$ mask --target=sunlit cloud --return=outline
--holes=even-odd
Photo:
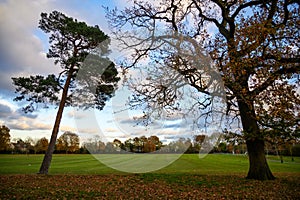
[[[109,127],[110,128],[105,128],[105,132],[116,133],[114,132],[119,132],[119,130],[115,128]]]

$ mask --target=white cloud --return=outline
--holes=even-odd
[[[78,131],[79,133],[94,134],[99,134],[99,130],[94,128],[79,128]]]
[[[62,125],[61,127],[60,125],[60,131],[63,132],[69,131],[72,132],[76,132],[77,130],[77,129],[71,126],[66,125]]]
[[[89,116],[84,112],[76,111],[75,109],[71,109],[67,114],[67,117],[72,118],[79,120],[83,119]]]
[[[42,122],[38,122],[37,120],[32,118],[22,117],[18,116],[20,117],[15,118],[17,119],[6,121],[5,119],[3,120],[4,124],[8,126],[10,129],[21,130],[50,130],[52,129],[52,125],[47,123]]]

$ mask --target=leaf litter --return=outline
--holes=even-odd
[[[241,175],[208,175],[186,174],[159,174],[149,173],[151,174],[101,175],[0,175],[0,199],[298,199],[300,196],[300,174],[291,173],[277,174],[277,179],[270,181],[265,181],[247,180]]]

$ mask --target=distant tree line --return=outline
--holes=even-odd
[[[96,136],[81,144],[79,136],[75,133],[66,130],[57,140],[54,153],[73,154],[87,154],[91,153],[95,154],[100,153],[149,153],[153,152],[158,153],[199,153],[203,145],[208,145],[208,143],[216,143],[210,152],[211,153],[222,153],[243,154],[247,154],[247,150],[246,141],[238,134],[226,131],[219,137],[217,142],[214,141],[215,137],[213,133],[211,136],[201,135],[196,135],[192,138],[179,138],[166,144],[165,144],[156,136],[152,136],[148,137],[144,136],[129,138],[123,142],[118,139],[114,139],[113,142],[103,142],[100,137]],[[32,154],[44,154],[48,148],[49,140],[44,137],[35,140],[29,137],[24,140],[20,139],[10,139],[10,129],[3,125],[0,128],[0,153]],[[271,137],[267,137],[265,150],[266,154],[281,156],[282,163],[283,161],[282,156],[300,156],[300,144],[299,137],[294,137],[294,139],[288,139]],[[270,135],[272,133],[266,132]]]
[[[19,139],[21,138],[15,138],[11,140],[10,131],[10,130],[7,126],[3,125],[1,126],[0,127],[0,153],[6,153],[29,154],[43,154],[45,153],[47,149],[49,144],[49,140],[45,137],[43,137],[39,139],[32,139],[31,137],[27,137],[25,140]],[[78,135],[74,133],[67,131],[58,138],[56,144],[55,149],[55,153],[80,153],[80,140]]]

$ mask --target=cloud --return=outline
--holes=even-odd
[[[82,111],[77,111],[74,109],[70,110],[67,114],[67,115],[69,118],[73,118],[77,120],[85,119],[85,118],[89,117],[89,113]]]
[[[29,113],[25,113],[21,110],[23,109],[18,109],[14,111],[9,105],[0,102],[0,119],[18,120],[19,119],[23,117],[24,118],[32,119],[36,119],[38,116],[37,114]]]
[[[167,128],[165,129],[171,128],[175,129],[182,128],[182,124],[178,123],[176,124],[169,124],[162,126],[165,128]]]
[[[119,130],[118,129],[109,127],[110,128],[105,128],[105,130],[103,131],[113,133],[115,132],[119,132]]]
[[[45,123],[37,121],[38,114],[31,114],[33,113],[27,114],[23,113],[20,109],[15,110],[2,100],[0,103],[0,122],[5,125],[9,127],[10,129],[21,130],[48,130],[52,128],[50,124]]]
[[[29,113],[24,113],[22,109],[22,108],[18,109],[16,111],[17,116],[20,116],[33,119],[35,119],[39,116],[37,114]]]
[[[77,129],[73,127],[67,125],[64,125],[60,126],[60,131],[63,132],[69,131],[72,132],[77,132]]]
[[[39,123],[31,120],[27,120],[23,118],[23,121],[15,121],[7,124],[10,129],[21,130],[31,130],[29,131],[36,130],[51,130],[52,126],[49,124]]]
[[[76,127],[78,128],[71,126],[67,125],[64,125],[60,126],[60,131],[63,132],[69,131],[79,134],[77,133],[84,134],[99,134],[99,129],[94,128],[82,127]]]
[[[79,133],[94,134],[99,134],[99,130],[98,129],[90,128],[79,128],[78,131]]]
[[[51,124],[47,124],[42,122],[35,121],[35,119],[23,117],[19,117],[18,119],[16,116],[16,119],[7,121],[4,120],[6,127],[7,125],[10,129],[21,130],[50,130],[52,129],[52,125]]]
[[[12,109],[8,106],[3,104],[0,104],[0,119],[6,117],[12,113]]]
[[[173,136],[186,134],[187,131],[185,130],[181,130],[167,129],[162,129],[159,134],[162,135],[166,136],[164,135]]]
[[[31,74],[46,74],[55,72],[52,61],[46,58],[42,41],[35,34],[35,30],[37,30],[41,11],[47,11],[51,10],[51,1],[28,1],[8,0],[0,3],[0,36],[0,50],[1,54],[0,59],[0,68],[2,73],[0,75],[0,89],[11,90],[13,89],[12,84],[11,77],[24,76]]]
[[[53,60],[46,58],[46,52],[48,52],[48,35],[44,34],[38,27],[41,12],[46,12],[48,13],[54,10],[57,10],[64,13],[69,16],[85,21],[90,25],[99,24],[101,28],[103,27],[107,27],[105,20],[99,20],[105,16],[101,12],[100,8],[100,3],[96,3],[91,1],[77,1],[42,0],[7,0],[5,1],[0,1],[0,68],[1,72],[0,77],[0,90],[13,90],[11,77],[28,76],[28,75],[39,74],[44,75],[52,73],[57,73],[60,71],[60,67],[53,64]],[[106,28],[105,32],[109,32]]]

